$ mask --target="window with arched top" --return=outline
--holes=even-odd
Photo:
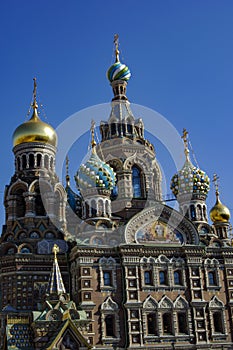
[[[191,220],[196,220],[196,212],[195,207],[196,206],[192,205],[191,204],[190,209]]]
[[[34,155],[33,154],[29,154],[29,168],[34,168]]]
[[[53,167],[54,163],[53,157],[51,157],[50,160],[50,169],[53,170],[54,166]]]
[[[19,171],[21,167],[20,164],[20,157],[17,157],[17,170]]]
[[[159,271],[159,281],[160,285],[167,285],[168,283],[167,275],[167,271]]]
[[[178,332],[183,334],[187,334],[188,332],[188,327],[187,316],[185,312],[180,312],[177,314],[178,326]]]
[[[163,333],[166,334],[172,334],[173,332],[173,325],[172,314],[169,312],[165,313],[162,316]]]
[[[44,167],[47,169],[49,169],[49,159],[48,155],[45,155],[44,160]]]
[[[42,165],[42,155],[41,154],[37,154],[37,166],[39,169]]]
[[[152,312],[152,313],[147,314],[147,334],[150,335],[157,335],[158,330],[157,323],[157,318],[156,313]]]
[[[116,123],[111,123],[111,133],[112,137],[114,135],[116,135]]]
[[[27,163],[27,159],[25,154],[23,154],[22,157],[22,165],[23,169],[26,169]]]
[[[180,270],[176,270],[175,272],[174,270],[174,284],[177,285],[182,285],[182,274]]]
[[[217,311],[213,313],[214,332],[215,333],[222,333],[220,334],[224,333],[223,320],[222,313],[221,311]]]
[[[108,337],[114,337],[115,335],[115,319],[114,315],[107,315],[105,318],[106,335]]]
[[[135,165],[132,168],[132,178],[133,194],[133,198],[142,198],[142,178],[140,169]]]

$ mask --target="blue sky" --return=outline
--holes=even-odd
[[[212,0],[150,0],[144,1],[128,0],[121,3],[108,0],[65,1],[43,0],[38,1],[26,0],[0,1],[0,37],[1,53],[0,57],[1,77],[0,82],[2,126],[0,132],[1,193],[14,171],[12,148],[12,135],[15,128],[26,119],[32,95],[32,77],[37,76],[39,97],[44,109],[40,116],[55,127],[75,112],[94,105],[109,102],[112,97],[111,88],[106,78],[106,71],[113,61],[113,35],[119,32],[120,40],[121,58],[131,69],[132,77],[128,85],[127,94],[130,101],[156,110],[169,120],[181,134],[183,127],[188,129],[193,148],[200,167],[212,177],[215,171],[220,177],[221,200],[233,210],[232,153],[231,149],[233,109],[233,2],[229,0],[220,1]],[[168,184],[175,169],[167,164],[166,150],[159,143],[155,145],[157,157],[162,164]],[[71,176],[75,172],[83,155],[79,147],[74,148],[70,166]],[[209,196],[209,207],[214,201],[213,188]],[[3,222],[3,210],[0,210],[1,217]]]

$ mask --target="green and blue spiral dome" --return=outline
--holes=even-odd
[[[81,165],[75,178],[77,185],[81,192],[93,188],[105,189],[111,191],[115,187],[116,181],[116,177],[113,169],[107,164],[101,160],[95,152],[92,152],[91,156],[87,162]]]
[[[176,197],[180,195],[190,194],[203,195],[207,196],[210,188],[210,180],[208,176],[205,172],[200,169],[196,167],[187,159],[182,169],[176,174],[172,177],[171,183],[170,187],[173,193]]]
[[[112,83],[113,81],[120,80],[127,81],[130,79],[131,75],[131,73],[128,67],[124,64],[123,64],[119,61],[117,61],[109,68],[107,72],[107,76],[108,80]]]

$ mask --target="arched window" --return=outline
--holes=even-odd
[[[209,271],[208,274],[208,278],[209,286],[216,286],[217,284],[216,274],[215,271]]]
[[[190,207],[191,220],[196,220],[196,214],[195,207],[196,206],[192,205]]]
[[[105,324],[106,336],[109,337],[114,337],[115,335],[115,331],[114,322],[115,320],[114,315],[107,315],[105,318]]]
[[[22,165],[23,169],[26,169],[27,163],[26,155],[24,154],[23,153],[22,160]]]
[[[34,168],[34,156],[35,155],[31,154],[29,156],[29,166],[30,168]]]
[[[163,333],[166,334],[172,334],[172,317],[171,313],[164,313],[162,317],[163,325]]]
[[[140,170],[137,166],[133,166],[132,169],[132,177],[133,193],[133,197],[136,198],[141,198],[142,196],[142,189],[141,178],[141,174]]]
[[[223,324],[222,312],[218,311],[213,313],[214,329],[214,333],[224,333]]]
[[[116,123],[112,123],[111,126],[111,134],[112,136],[116,134]]]
[[[91,203],[91,215],[92,217],[96,217],[97,213],[96,205],[96,201],[94,200],[92,200]]]
[[[151,271],[145,271],[144,274],[144,281],[145,285],[152,285],[152,276]]]
[[[177,285],[182,285],[182,282],[181,271],[177,271],[179,270],[175,271],[174,272],[174,284]]]
[[[178,318],[178,332],[180,333],[187,334],[188,331],[187,326],[187,318],[185,313],[184,312],[180,312],[180,314],[179,312],[177,316]]]
[[[19,172],[20,168],[20,157],[17,157],[17,169]]]
[[[45,155],[44,160],[44,167],[48,169],[49,167],[49,159],[48,155]]]
[[[159,281],[160,285],[167,285],[167,272],[165,271],[160,271],[159,274]]]
[[[112,284],[112,279],[111,272],[109,271],[105,271],[104,270],[103,275],[104,286],[111,286]]]
[[[39,167],[40,168],[42,164],[42,155],[41,154],[37,154],[37,167]]]
[[[128,123],[127,126],[127,132],[130,134],[132,134],[132,124]]]
[[[157,323],[156,314],[154,313],[149,313],[147,316],[147,334],[150,335],[157,335]]]

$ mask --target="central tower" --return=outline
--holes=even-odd
[[[116,173],[117,185],[115,192],[112,197],[117,199],[112,201],[112,212],[125,219],[129,218],[144,208],[146,204],[152,201],[162,201],[161,184],[161,171],[155,156],[155,151],[153,146],[144,136],[144,125],[141,118],[135,119],[130,106],[130,103],[126,95],[126,88],[131,75],[129,68],[124,64],[120,62],[119,41],[118,34],[114,38],[115,50],[115,63],[108,69],[107,76],[113,91],[112,106],[109,118],[106,122],[102,121],[100,125],[100,130],[102,139],[100,144],[97,147],[97,151],[100,157],[112,167]]]

